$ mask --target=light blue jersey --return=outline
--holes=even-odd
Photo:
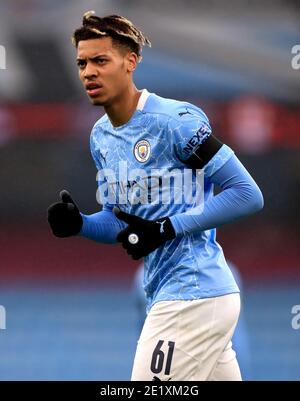
[[[185,162],[191,155],[196,147],[208,138],[211,133],[209,121],[201,109],[191,104],[163,98],[144,90],[137,109],[129,121],[123,126],[113,127],[106,114],[94,125],[90,141],[92,155],[95,161],[97,169],[101,171],[98,177],[102,193],[111,196],[103,206],[103,210],[110,212],[115,204],[123,211],[143,218],[152,220],[167,216],[171,217],[191,209],[191,204],[176,202],[173,197],[178,196],[178,188],[173,184],[169,202],[160,202],[149,198],[149,190],[154,169],[169,171],[175,169],[183,174],[187,166]],[[156,302],[166,300],[190,300],[218,296],[240,291],[224,258],[222,249],[216,240],[216,229],[210,229],[179,236],[168,242],[144,258],[145,273],[144,278],[144,286],[148,302],[148,309]],[[224,145],[204,168],[204,203],[213,197],[213,183],[210,178],[235,154],[230,148]],[[120,164],[131,172],[136,169],[143,169],[143,176],[138,180],[130,180],[130,172],[125,183],[124,176],[120,177]],[[135,200],[124,202],[127,189],[134,189]],[[105,168],[112,173],[113,179],[104,176]],[[196,171],[193,169],[193,186],[196,181]],[[143,201],[139,203],[135,202],[136,198]],[[107,191],[103,192],[105,182]],[[150,199],[145,203],[145,197]],[[183,186],[179,191],[184,191]]]

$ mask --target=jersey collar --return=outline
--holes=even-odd
[[[143,111],[145,104],[147,100],[150,95],[150,93],[146,90],[148,89],[144,89],[143,88],[142,93],[138,101],[138,103],[136,109],[137,110]]]

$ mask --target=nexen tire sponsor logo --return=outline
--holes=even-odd
[[[189,155],[194,152],[195,147],[199,145],[204,142],[211,133],[211,129],[207,126],[205,125],[201,127],[192,138],[188,141],[187,145],[183,148],[183,152],[184,152],[188,155]]]

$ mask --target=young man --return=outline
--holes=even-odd
[[[240,371],[230,342],[238,319],[240,307],[239,290],[224,257],[222,249],[216,241],[216,227],[260,210],[263,206],[263,197],[257,185],[229,147],[214,137],[208,120],[203,111],[191,104],[163,98],[149,92],[136,90],[132,75],[141,57],[142,47],[151,43],[132,23],[123,17],[115,15],[100,18],[89,12],[84,15],[82,26],[75,31],[73,38],[77,51],[77,61],[80,79],[93,105],[104,106],[106,114],[94,125],[90,140],[91,152],[97,168],[102,211],[91,215],[82,215],[67,190],[60,193],[61,201],[50,206],[48,210],[48,220],[55,236],[62,237],[80,235],[104,243],[120,242],[134,260],[144,257],[144,286],[148,303],[148,314],[138,343],[131,380],[241,380]],[[200,186],[204,196],[185,196],[187,191],[195,195]],[[217,196],[213,194],[214,184],[223,189]]]

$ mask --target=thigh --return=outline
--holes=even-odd
[[[169,302],[160,302],[154,305],[146,318],[140,338],[138,342],[134,362],[131,380],[136,381],[150,381],[189,380],[194,374],[198,367],[198,361],[183,351],[179,348],[180,338],[180,321],[181,311],[183,304],[179,301],[171,301]]]
[[[227,296],[189,301],[165,301],[154,304],[147,317],[137,346],[132,375],[132,380],[139,381],[159,380],[163,381],[174,380],[180,381],[185,380],[208,380],[226,346],[230,341],[239,313],[239,294],[232,294]]]
[[[231,340],[221,355],[209,379],[211,381],[241,381],[242,379],[238,363],[236,357],[236,352],[232,349],[232,345]]]

